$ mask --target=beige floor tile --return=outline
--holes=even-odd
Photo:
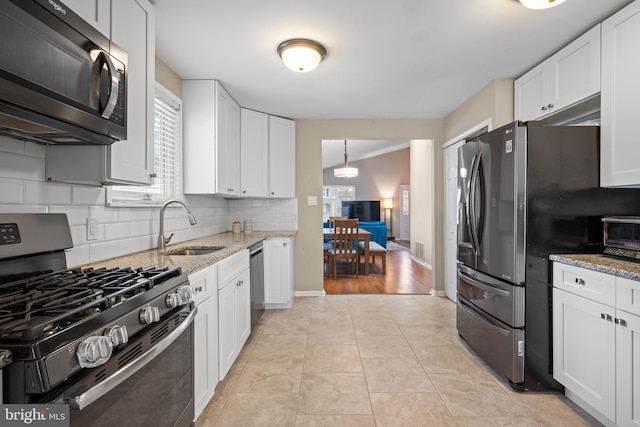
[[[416,356],[406,340],[401,334],[380,334],[376,335],[357,335],[360,356],[364,359],[369,358],[381,359],[385,358],[400,359],[415,359]]]
[[[421,364],[415,359],[363,359],[362,362],[368,389],[370,393],[379,392],[433,392],[436,391],[427,375],[422,368]]]
[[[308,311],[293,311],[277,310],[277,313],[266,317],[263,321],[261,318],[262,334],[285,334],[289,335],[306,334],[309,326],[310,312]]]
[[[248,360],[253,361],[261,361],[278,360],[290,358],[304,358],[307,338],[307,335],[276,335],[264,334],[256,345]]]
[[[356,344],[309,344],[306,349],[303,372],[332,372],[336,373],[343,372],[362,372],[362,364],[358,347]]]
[[[446,373],[453,374],[477,374],[486,373],[486,371],[464,347],[458,344],[444,342],[436,343],[430,340],[423,342],[414,341],[410,344],[418,359],[422,364],[425,370],[429,374]]]
[[[532,418],[541,426],[591,426],[602,425],[598,421],[561,394],[523,393],[513,392],[515,401],[519,404],[527,408],[532,414]]]
[[[257,393],[282,392],[297,392],[299,391],[303,365],[303,359],[289,359],[269,361],[252,361],[247,364],[238,379],[232,393],[246,393],[253,392]]]
[[[230,396],[222,409],[215,425],[216,427],[225,426],[243,427],[260,426],[278,426],[286,427],[295,425],[297,397],[297,393],[287,393],[269,392],[267,393],[234,393]]]
[[[454,417],[458,427],[537,427],[540,425],[535,421],[536,420],[518,417]]]
[[[224,396],[215,395],[213,399],[209,403],[202,412],[196,421],[195,427],[207,427],[214,426],[221,413],[222,409],[228,398],[228,395]]]
[[[298,406],[298,414],[339,414],[364,415],[372,413],[364,375],[360,373],[305,373],[302,378]]]
[[[347,312],[317,311],[312,311],[310,315],[310,325],[321,325],[328,326],[345,327],[349,326],[353,329],[351,313]]]
[[[297,415],[295,427],[372,427],[376,427],[375,421],[373,415]]]
[[[456,426],[456,423],[437,393],[371,393],[371,400],[377,427],[397,427],[418,426],[422,427],[435,426],[439,427]]]
[[[307,345],[318,344],[356,344],[357,342],[355,332],[352,326],[338,327],[330,325],[311,324],[307,337]]]
[[[480,375],[436,374],[429,374],[430,379],[447,407],[452,416],[503,417],[531,417],[531,411],[523,405],[519,405],[512,395],[497,384],[496,380],[490,375],[485,373]]]
[[[347,295],[347,299],[350,305],[360,307],[368,305],[384,305],[384,303],[381,295]]]
[[[360,319],[354,318],[353,323],[356,334],[361,335],[397,334],[401,336],[401,332],[395,320],[389,316],[389,319],[374,318]]]

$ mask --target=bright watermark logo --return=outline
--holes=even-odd
[[[45,404],[41,405],[19,404],[0,405],[0,425],[9,427],[14,426],[60,427],[69,427],[70,423],[69,418],[69,405],[65,404]]]

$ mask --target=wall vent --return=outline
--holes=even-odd
[[[424,250],[424,243],[422,242],[416,241],[415,244],[415,257],[420,260],[425,261]]]

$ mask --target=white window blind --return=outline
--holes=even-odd
[[[175,198],[181,196],[181,101],[162,86],[157,85],[156,89],[154,109],[154,171],[155,175],[150,186],[114,186],[107,190],[111,205],[138,205],[143,206],[158,205],[171,198]]]

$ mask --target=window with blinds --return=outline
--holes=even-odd
[[[109,205],[137,205],[141,206],[158,205],[171,198],[175,198],[181,196],[181,100],[160,85],[156,85],[154,112],[154,170],[155,176],[151,186],[116,186],[108,188],[107,194]]]

